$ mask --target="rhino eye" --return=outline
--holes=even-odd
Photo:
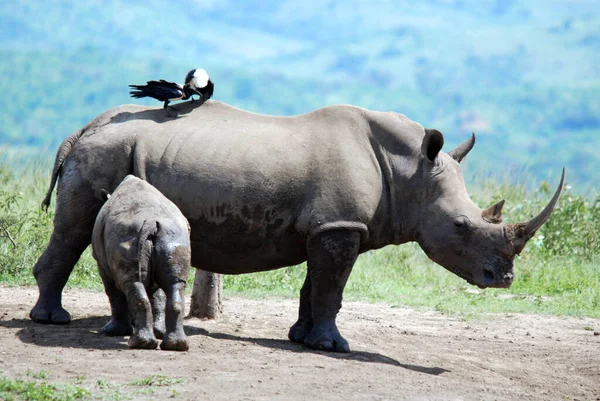
[[[463,230],[468,227],[469,221],[466,217],[462,216],[455,218],[453,223],[456,228],[460,230]]]

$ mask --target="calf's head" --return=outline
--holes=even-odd
[[[419,183],[419,200],[421,204],[415,236],[421,247],[432,260],[471,283],[481,288],[492,287],[509,287],[513,279],[513,263],[515,256],[521,252],[527,242],[548,219],[556,206],[564,183],[564,168],[559,186],[551,200],[538,216],[525,223],[511,224],[504,224],[502,216],[503,201],[483,210],[473,203],[467,193],[461,169],[460,163],[474,145],[475,139],[474,135],[467,141],[448,153],[440,152],[443,144],[443,136],[439,131],[426,129],[421,151],[422,155],[415,176]]]

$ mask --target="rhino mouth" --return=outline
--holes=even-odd
[[[503,274],[499,273],[496,269],[488,266],[483,266],[479,272],[480,273],[474,273],[466,272],[462,270],[454,268],[446,268],[450,271],[462,278],[470,284],[476,286],[481,289],[490,288],[508,288],[512,283],[514,276],[512,272],[508,272]]]
[[[480,289],[491,288],[508,288],[512,283],[514,276],[512,272],[512,265],[508,266],[500,265],[507,268],[495,268],[493,263],[488,262],[479,267],[474,266],[469,269],[465,269],[465,266],[456,263],[446,264],[438,263],[449,271],[460,277],[472,285],[479,287]],[[504,273],[501,271],[507,271]]]

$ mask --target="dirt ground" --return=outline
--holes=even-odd
[[[185,329],[190,341],[190,351],[184,353],[128,349],[124,337],[109,338],[97,332],[109,318],[109,306],[105,294],[78,290],[67,290],[62,303],[72,314],[73,322],[65,327],[35,324],[26,317],[37,298],[37,288],[8,288],[0,286],[0,375],[27,379],[27,372],[47,372],[49,382],[81,383],[96,395],[108,386],[126,399],[234,400],[600,400],[600,335],[600,319],[588,319],[512,314],[485,315],[474,319],[375,304],[346,302],[338,318],[338,326],[354,350],[349,354],[335,354],[313,351],[287,340],[287,329],[294,323],[297,311],[297,300],[251,300],[230,297],[224,300],[224,315],[216,321],[185,320]],[[139,391],[130,382],[156,375],[180,379],[174,384]]]

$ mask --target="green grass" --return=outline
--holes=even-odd
[[[127,384],[135,386],[153,386],[157,387],[172,386],[172,385],[182,383],[184,380],[180,378],[172,378],[162,375],[153,375],[131,381]]]
[[[600,317],[600,197],[583,197],[567,187],[550,221],[538,232],[515,262],[515,280],[510,289],[492,289],[480,290],[430,261],[415,243],[398,246],[389,246],[379,250],[366,252],[360,256],[351,275],[344,294],[345,299],[378,302],[458,313],[501,312],[545,313],[566,315]],[[39,205],[48,184],[47,169],[35,163],[17,173],[5,164],[0,164],[0,225],[7,230],[0,229],[0,283],[7,285],[36,285],[30,270],[45,248],[52,230],[53,205],[49,213],[41,212]],[[502,199],[507,199],[504,214],[509,222],[524,221],[540,212],[552,194],[555,183],[542,182],[535,191],[527,191],[524,186],[499,185],[483,178],[476,178],[469,184],[474,201],[484,208]],[[306,273],[305,264],[268,272],[224,277],[224,294],[248,297],[274,297],[297,298]],[[88,249],[77,264],[68,282],[69,287],[103,290],[95,262]],[[191,271],[188,293],[192,290],[193,271]]]
[[[25,373],[26,379],[8,377],[0,373],[0,400],[5,401],[65,401],[88,400],[129,400],[141,395],[147,396],[153,399],[164,399],[168,397],[176,397],[179,393],[175,386],[184,382],[182,378],[173,378],[162,375],[154,375],[132,380],[126,383],[119,383],[100,379],[94,380],[79,376],[71,382],[64,382],[50,381],[45,371],[33,372],[27,370]]]
[[[87,399],[91,393],[86,389],[76,385],[63,385],[50,383],[43,381],[42,382],[31,380],[12,379],[7,377],[0,376],[0,400],[11,401],[21,400],[26,401],[71,401],[83,399]]]

